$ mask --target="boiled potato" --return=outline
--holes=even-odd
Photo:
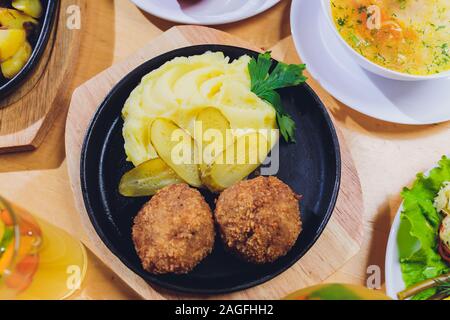
[[[10,58],[16,54],[19,49],[23,46],[26,40],[26,31],[22,29],[0,29],[0,63]]]
[[[252,132],[241,136],[237,138],[234,144],[227,147],[222,154],[218,156],[202,175],[202,182],[209,189],[214,192],[220,192],[224,190],[249,176],[254,171],[262,164],[270,151],[270,145],[267,137],[258,132]]]
[[[12,6],[16,9],[21,11],[30,16],[36,18],[41,18],[43,9],[40,0],[13,0],[12,2]]]
[[[1,69],[2,73],[6,79],[11,79],[20,72],[28,61],[32,53],[32,48],[30,44],[26,41],[21,48],[17,51],[15,55],[0,64]]]
[[[197,125],[201,125],[201,130],[196,130],[195,135],[195,139],[197,143],[201,142],[201,150],[202,154],[200,167],[200,171],[203,172],[207,169],[208,165],[212,163],[217,156],[222,153],[226,146],[227,141],[232,141],[231,128],[230,123],[218,109],[210,107],[203,110],[198,114],[196,119]],[[200,129],[197,126],[196,129]]]
[[[152,196],[159,190],[165,187],[173,184],[182,183],[183,181],[165,162],[160,159],[155,159],[146,162],[126,173],[122,178],[119,185],[119,191],[123,196],[130,197]]]
[[[202,185],[199,173],[199,168],[197,162],[197,155],[198,155],[194,141],[190,135],[169,120],[158,118],[152,124],[150,130],[151,142],[160,158],[170,167],[175,171],[177,175],[190,185],[196,187],[201,187]]]
[[[38,24],[38,21],[32,17],[13,9],[0,8],[0,24],[3,28],[12,29],[23,29],[25,24],[28,23],[34,24]]]

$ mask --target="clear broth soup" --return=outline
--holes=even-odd
[[[450,0],[331,0],[332,16],[337,29],[341,35],[349,45],[363,56],[375,63],[392,70],[413,75],[432,75],[450,70]]]

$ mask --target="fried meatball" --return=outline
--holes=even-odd
[[[210,208],[198,190],[190,188],[187,184],[175,184],[161,190],[143,207],[134,220],[132,235],[136,250],[141,260],[144,269],[154,274],[164,274],[168,273],[183,274],[191,271],[212,251],[215,236],[213,216]]]
[[[296,242],[301,231],[302,225],[300,215],[299,196],[294,193],[291,188],[275,177],[258,177],[258,178],[241,182],[224,191],[220,196],[216,204],[215,217],[223,242],[228,249],[247,261],[259,264],[272,262],[285,255],[290,251]]]

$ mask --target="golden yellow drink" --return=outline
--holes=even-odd
[[[79,289],[86,272],[87,258],[85,250],[82,244],[64,231],[34,217],[22,209],[13,207],[0,197],[0,299],[15,299],[22,300],[35,299],[40,300],[65,299]]]

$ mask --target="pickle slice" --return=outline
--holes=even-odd
[[[213,192],[221,192],[247,177],[263,163],[270,151],[268,142],[265,136],[257,132],[254,132],[237,138],[235,143],[227,147],[206,170],[202,176],[202,181],[207,188]]]
[[[126,173],[122,178],[119,185],[119,190],[120,194],[126,197],[133,197],[152,196],[159,190],[165,187],[173,184],[182,183],[183,181],[165,162],[158,158],[145,162],[137,167]]]
[[[198,156],[196,145],[190,135],[171,121],[166,119],[156,119],[152,124],[150,131],[151,133],[151,142],[159,156],[177,175],[190,185],[194,187],[201,187],[202,185],[200,178],[199,168],[196,157]]]
[[[229,122],[219,110],[215,108],[210,107],[201,111],[197,116],[196,122],[202,125],[200,132],[196,132],[195,139],[197,143],[201,142],[202,149],[198,151],[202,152],[200,168],[201,173],[204,174],[208,167],[220,153],[221,154],[226,147],[227,139],[232,142],[232,138],[227,136],[230,132],[231,126]]]

